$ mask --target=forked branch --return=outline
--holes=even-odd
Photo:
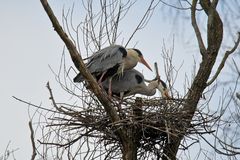
[[[201,55],[204,57],[206,54],[206,48],[203,41],[201,34],[201,33],[197,24],[196,17],[196,9],[197,1],[199,0],[193,0],[191,10],[191,17],[192,25],[194,29],[198,43]]]
[[[234,45],[234,47],[230,50],[226,51],[222,60],[219,66],[218,67],[217,71],[216,72],[212,78],[208,83],[207,81],[207,86],[211,85],[216,79],[220,73],[224,66],[226,61],[229,56],[230,55],[236,50],[239,45],[240,41],[240,31],[238,34],[238,38]]]

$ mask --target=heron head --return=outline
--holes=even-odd
[[[169,91],[165,82],[163,82],[160,78],[159,80],[159,85],[157,87],[159,91],[160,91],[163,98],[169,98],[167,99],[171,98],[169,94]]]
[[[156,88],[159,90],[163,98],[170,99],[172,98],[170,97],[168,88],[165,82],[163,82],[160,78],[160,76],[156,76],[154,79],[150,80],[144,79],[145,82],[152,83],[155,87]]]
[[[150,66],[146,61],[143,56],[140,50],[133,48],[135,49],[128,49],[128,55],[132,57],[138,61],[136,62],[139,62],[146,66],[148,69],[152,71],[151,67]]]

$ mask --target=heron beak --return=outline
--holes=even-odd
[[[149,65],[141,55],[140,59],[139,63],[140,62],[145,65],[148,69],[152,71],[151,67]]]
[[[170,95],[169,94],[167,89],[165,92],[164,90],[164,94],[167,99],[171,99]]]

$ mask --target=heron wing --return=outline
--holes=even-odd
[[[127,56],[127,52],[125,48],[119,45],[114,45],[107,47],[96,52],[92,55],[87,64],[87,67],[89,71],[93,74],[97,73],[102,73],[107,70],[117,65],[119,65],[122,63],[123,57],[125,57]],[[74,79],[74,82],[81,82],[83,81],[83,77],[80,72]]]
[[[100,73],[105,71],[113,67],[122,63],[123,57],[125,57],[127,54],[127,52],[125,48],[119,45],[112,45],[114,46],[110,46],[98,51],[92,55],[92,56],[87,64],[87,66],[90,72],[93,73]]]

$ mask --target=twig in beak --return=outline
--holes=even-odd
[[[157,62],[154,63],[154,65],[156,74],[156,78],[160,83],[160,76],[158,70]]]
[[[155,80],[159,80],[157,81],[160,82],[160,78],[158,70],[157,62],[155,62],[154,65],[155,70],[156,74],[156,77],[153,79],[152,80],[144,79],[144,81],[149,83]]]

